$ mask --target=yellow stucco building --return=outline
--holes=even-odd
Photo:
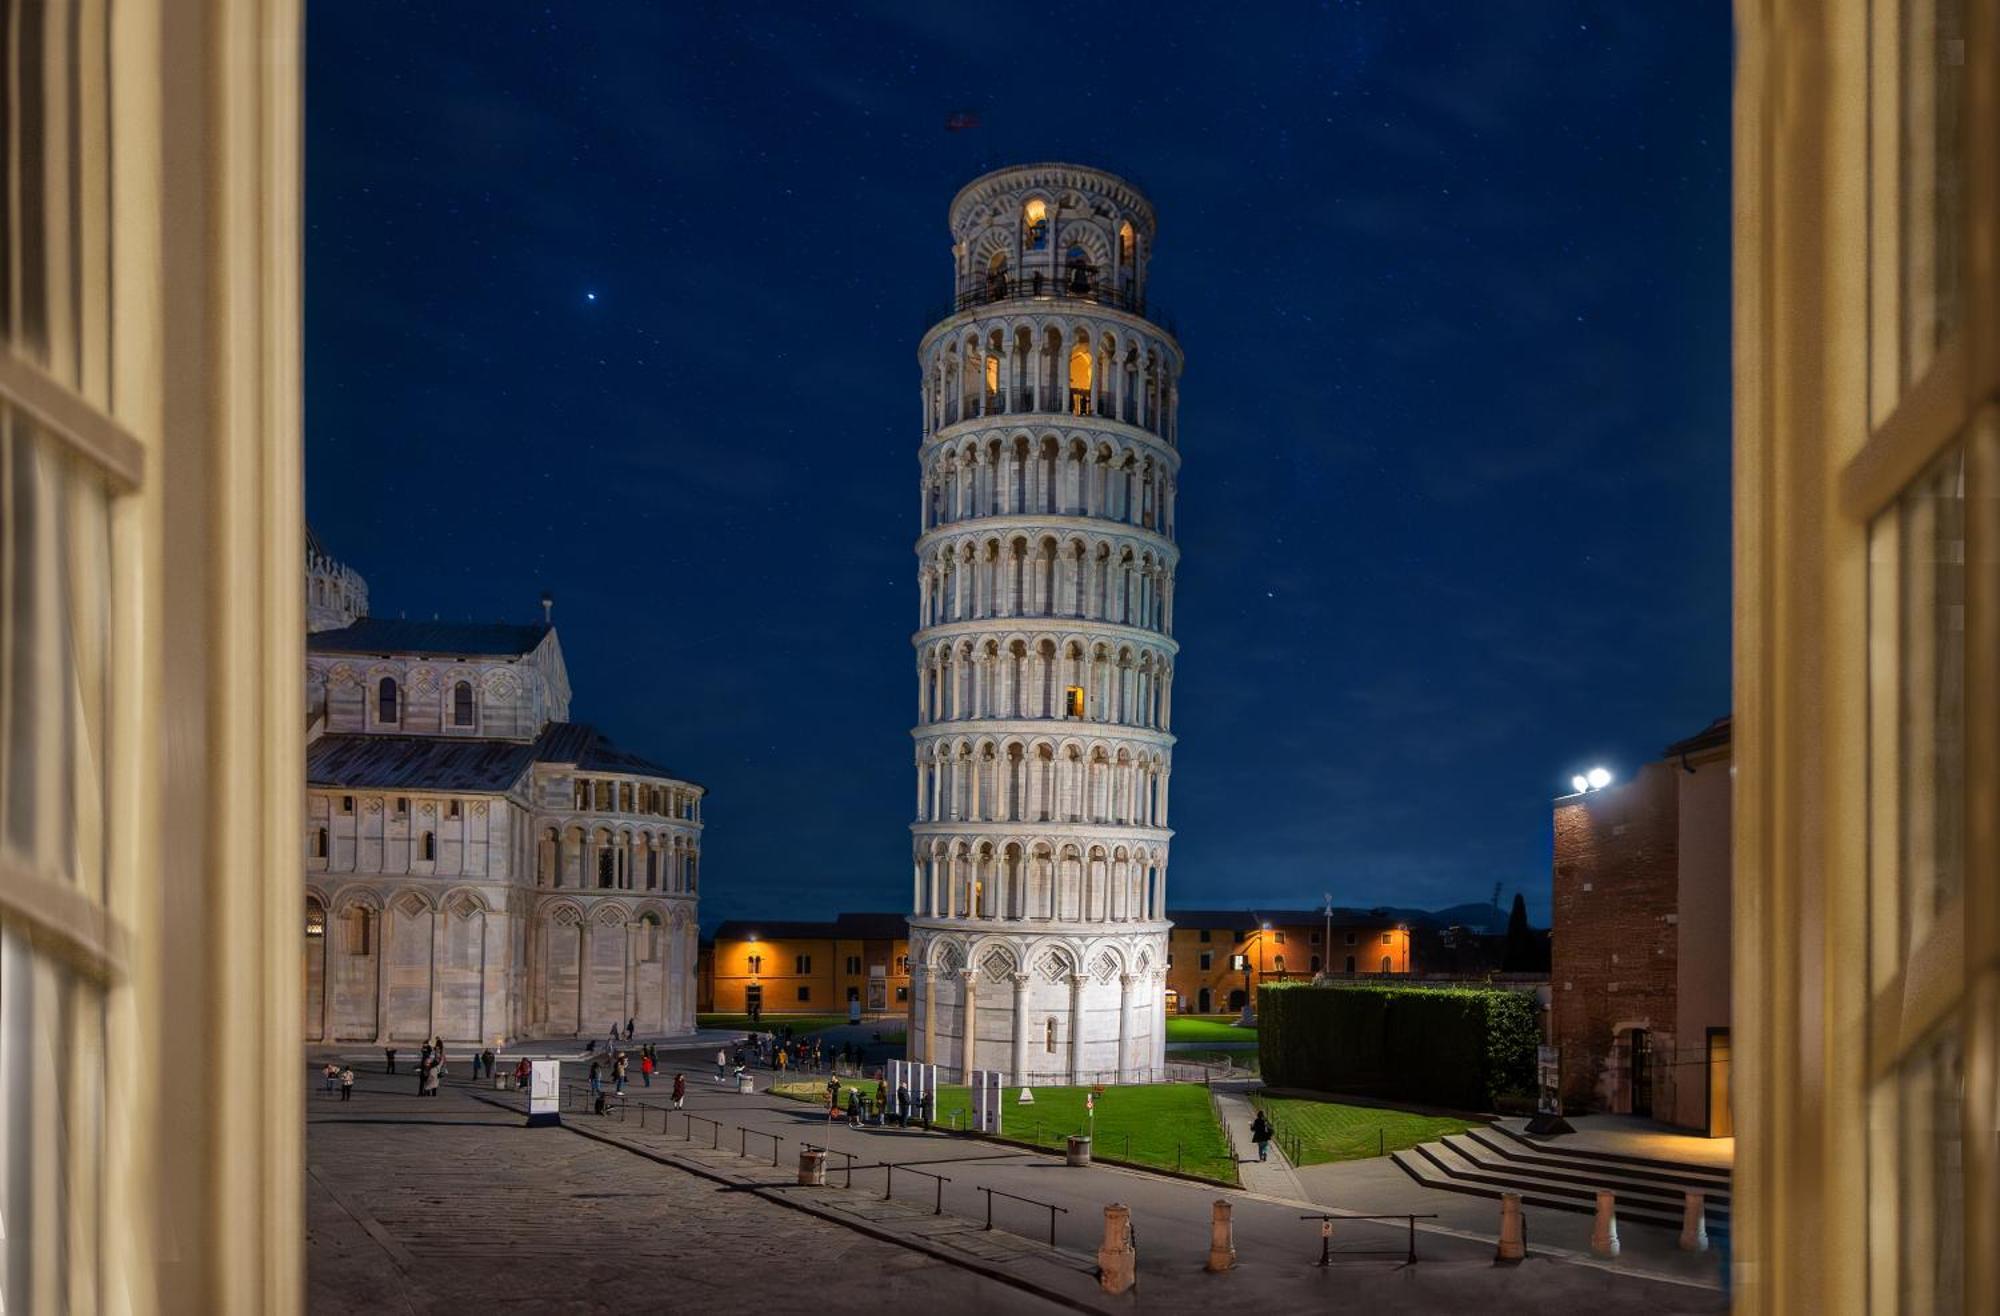
[[[698,1007],[703,1012],[765,1015],[847,1013],[850,1002],[858,1002],[864,1014],[907,1014],[910,988],[906,916],[892,913],[847,913],[825,922],[781,920],[733,920],[722,923],[700,957]]]
[[[1405,975],[1413,971],[1410,929],[1390,916],[1335,910],[1328,943],[1328,919],[1322,910],[1169,910],[1168,1012],[1206,1014],[1238,1011],[1262,983],[1313,977],[1323,971],[1343,976]]]

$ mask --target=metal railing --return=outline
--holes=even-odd
[[[984,306],[1014,301],[1077,303],[1108,307],[1148,319],[1173,333],[1170,320],[1149,306],[1148,300],[1130,280],[1115,285],[1091,266],[1068,266],[1056,271],[1034,270],[1018,273],[976,275],[954,295],[950,308],[930,314],[931,324],[948,316]]]
[[[1320,1235],[1322,1248],[1318,1266],[1330,1266],[1335,1256],[1397,1255],[1398,1249],[1341,1248],[1337,1250],[1332,1247],[1332,1223],[1337,1220],[1349,1220],[1373,1221],[1402,1219],[1407,1222],[1408,1232],[1404,1265],[1415,1265],[1419,1260],[1416,1247],[1415,1220],[1420,1219],[1438,1219],[1436,1213],[1402,1213],[1350,1214],[1312,1213],[1299,1216],[1300,1220],[1318,1220],[1321,1225]]]
[[[942,1186],[951,1181],[948,1177],[919,1169],[912,1165],[907,1164],[900,1166],[886,1161],[881,1164],[885,1170],[885,1186],[884,1201],[890,1200],[893,1193],[893,1173],[900,1168],[908,1172],[931,1178],[936,1181],[936,1197],[934,1205],[934,1215],[942,1215]]]
[[[937,428],[941,429],[961,421],[1013,414],[1057,414],[1118,420],[1158,435],[1163,432],[1159,404],[1149,405],[1142,423],[1138,398],[1130,394],[1119,400],[1111,392],[1061,388],[1047,390],[1052,406],[1038,407],[1040,390],[1033,384],[1008,389],[978,390],[960,397],[946,398],[939,405]]]
[[[994,1229],[992,1200],[995,1195],[1049,1211],[1049,1246],[1056,1247],[1056,1214],[1068,1214],[1068,1209],[1063,1207],[980,1185],[977,1190],[986,1194],[986,1215],[984,1229],[990,1230]]]

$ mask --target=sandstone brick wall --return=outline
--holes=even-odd
[[[1676,767],[1670,763],[1652,763],[1627,783],[1559,801],[1554,809],[1552,1031],[1563,1057],[1563,1094],[1566,1110],[1631,1110],[1626,1050],[1618,1044],[1620,1031],[1635,1025],[1650,1030],[1655,1060],[1654,1111],[1665,1119],[1673,1110],[1676,1004],[1678,843]]]

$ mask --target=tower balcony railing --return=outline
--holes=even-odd
[[[1067,271],[1052,273],[1044,271],[980,277],[961,288],[948,309],[936,311],[928,317],[927,324],[933,324],[951,315],[985,306],[1011,302],[1083,304],[1113,308],[1150,320],[1173,335],[1173,323],[1134,286],[1113,284],[1092,270],[1073,267]]]
[[[1039,389],[1032,384],[1015,387],[983,390],[961,398],[948,398],[943,402],[937,424],[938,429],[962,421],[1005,415],[1051,414],[1114,419],[1159,435],[1162,431],[1157,406],[1149,411],[1142,422],[1138,397],[1128,395],[1121,399],[1109,392],[1070,388]],[[1038,406],[1040,392],[1047,392],[1052,406]]]

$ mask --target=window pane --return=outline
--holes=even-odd
[[[49,439],[27,416],[0,400],[0,844],[32,869],[81,886],[94,901],[104,899],[104,777],[108,733],[109,493],[93,471]]]
[[[1918,379],[1958,322],[1963,191],[1963,77],[1965,58],[1962,0],[1904,0],[1902,11],[1903,90],[1901,148],[1901,175],[1906,383]]]

